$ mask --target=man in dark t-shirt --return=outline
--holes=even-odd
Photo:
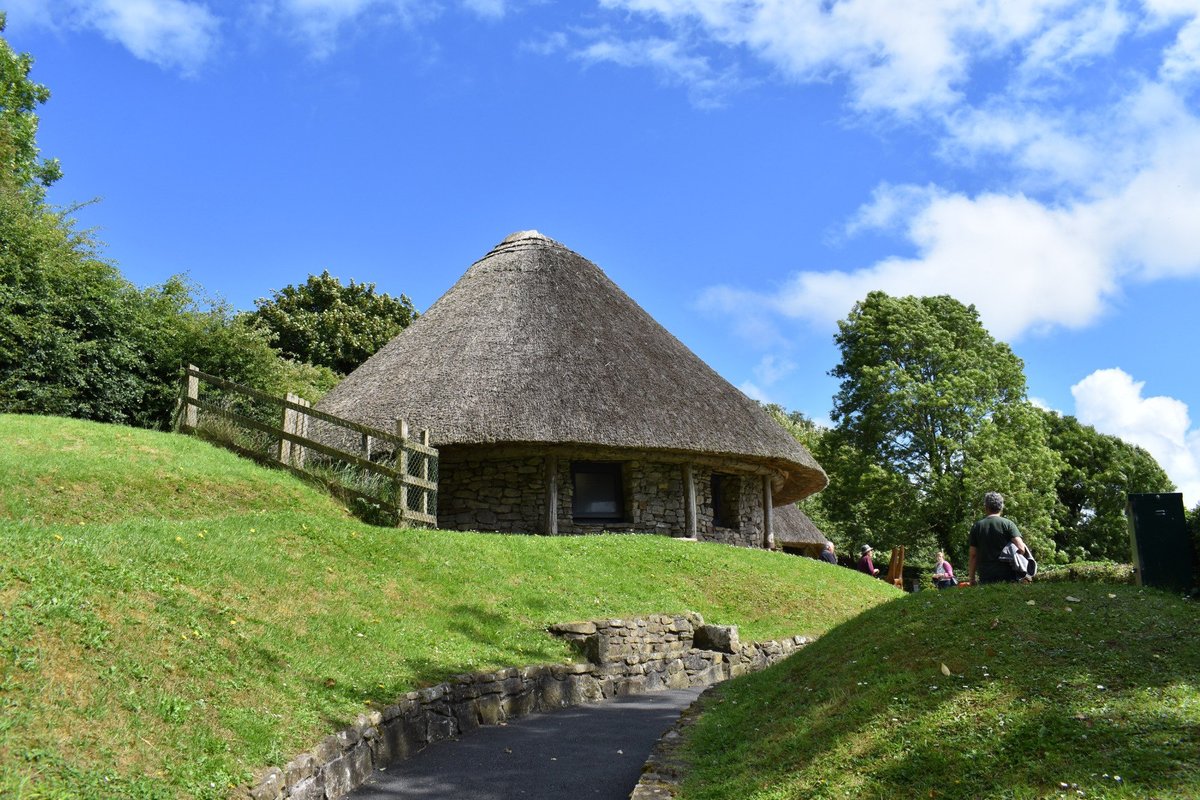
[[[987,515],[973,524],[969,536],[969,554],[968,579],[971,584],[1010,581],[1016,582],[1020,578],[1010,563],[1000,561],[1000,553],[1010,542],[1028,557],[1029,552],[1015,524],[1001,516],[1004,504],[1004,497],[996,492],[988,492],[983,499]]]

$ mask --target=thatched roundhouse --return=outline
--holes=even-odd
[[[810,517],[794,504],[785,504],[774,508],[773,522],[774,536],[776,548],[785,552],[815,558],[819,557],[828,540]]]
[[[442,528],[559,534],[625,530],[663,533],[754,546],[770,546],[772,506],[793,502],[825,487],[828,479],[813,457],[754,402],[722,378],[662,327],[588,260],[534,230],[510,235],[474,265],[427,312],[351,374],[317,405],[322,410],[390,431],[401,417],[415,430],[426,428],[440,455],[437,519]]]

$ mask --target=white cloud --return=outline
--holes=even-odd
[[[600,0],[601,7],[626,14],[648,24],[658,23],[686,41],[697,33],[732,54],[744,49],[789,78],[803,82],[843,78],[851,85],[851,102],[860,109],[889,111],[902,114],[957,105],[977,63],[1020,55],[1027,71],[1056,70],[1109,53],[1133,22],[1116,0],[1098,4],[1092,0],[924,0],[920,3],[897,3],[892,0],[714,0]]]
[[[769,404],[773,402],[767,394],[762,389],[752,382],[747,381],[738,385],[738,389],[752,399],[765,404]]]
[[[178,67],[187,72],[193,71],[206,61],[215,45],[219,23],[204,5],[179,0],[102,0],[90,4],[89,21],[107,37],[125,46],[138,58],[166,67]]]
[[[647,67],[652,69],[666,85],[685,87],[694,104],[700,107],[714,107],[720,105],[722,97],[739,83],[732,72],[716,70],[705,57],[690,54],[682,44],[673,40],[657,38],[626,40],[606,35],[591,42],[573,52],[573,57],[587,63],[611,63],[624,67]]]
[[[49,0],[40,3],[17,0],[14,6],[15,16],[28,24],[38,24],[57,29],[92,29],[124,47],[137,58],[170,69],[177,69],[185,73],[195,72],[211,57],[218,43],[220,21],[203,3],[186,0]]]
[[[1200,429],[1192,427],[1188,406],[1175,398],[1161,396],[1143,397],[1144,382],[1137,382],[1122,369],[1096,370],[1071,388],[1076,404],[1076,417],[1084,424],[1092,425],[1100,432],[1115,436],[1144,448],[1155,458],[1183,493],[1185,503],[1190,509],[1200,500]]]
[[[797,365],[792,361],[786,358],[772,354],[768,354],[763,356],[754,368],[754,374],[758,381],[768,387],[773,385],[796,369]]]
[[[9,25],[35,27],[34,26],[56,28],[54,16],[51,12],[54,4],[43,0],[7,0],[4,7]]]
[[[1181,29],[1175,42],[1165,53],[1160,73],[1164,80],[1174,83],[1182,82],[1200,77],[1200,16],[1196,16]]]
[[[1035,177],[1033,182],[1053,181],[1066,195],[1064,200],[1043,199],[1021,192],[948,193],[934,186],[881,186],[846,226],[851,234],[868,229],[898,230],[917,251],[913,258],[890,257],[853,271],[801,271],[773,291],[752,292],[734,287],[716,287],[702,295],[719,308],[762,308],[788,318],[810,320],[828,329],[872,289],[896,295],[951,295],[978,308],[985,326],[1000,339],[1011,340],[1028,333],[1061,327],[1079,329],[1099,320],[1128,282],[1200,276],[1200,122],[1172,90],[1149,84],[1106,110],[1119,120],[1101,137],[1076,136],[1071,147],[1080,154],[1076,165],[1091,164],[1090,185],[1070,166],[1060,175]],[[1017,163],[1044,127],[1014,125],[1014,140],[996,146],[1016,150]]]
[[[506,4],[505,0],[462,0],[462,5],[469,10],[483,17],[490,18],[500,18],[504,16],[507,10]]]
[[[443,7],[418,0],[259,0],[256,11],[260,24],[273,25],[287,31],[310,48],[314,58],[322,59],[334,54],[349,31],[369,24],[374,28],[392,25],[408,25],[438,16]],[[504,0],[463,0],[463,6],[482,16],[502,16],[505,10]]]

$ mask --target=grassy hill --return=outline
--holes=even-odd
[[[897,594],[877,581],[803,558],[650,536],[530,537],[371,528],[351,519],[336,502],[284,473],[269,471],[198,441],[179,436],[61,419],[0,415],[0,797],[13,798],[74,797],[220,797],[259,767],[282,763],[370,706],[387,704],[403,692],[463,672],[571,659],[568,650],[544,631],[555,622],[691,609],[713,622],[740,625],[744,640],[822,632]]]
[[[755,800],[858,798],[1128,798],[1193,800],[1200,795],[1200,611],[1195,602],[1157,591],[1125,585],[1037,583],[913,594],[872,609],[842,625],[794,657],[766,671],[723,685],[691,731],[685,753],[693,766],[682,798],[744,798]]]

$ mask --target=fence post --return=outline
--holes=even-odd
[[[296,411],[295,434],[299,437],[304,438],[308,438],[309,415],[301,411]],[[298,468],[303,468],[305,464],[307,448],[297,444],[293,444],[292,451],[292,464]],[[305,408],[311,408],[311,402],[298,397],[296,402]]]
[[[286,436],[295,434],[297,425],[297,411],[285,404],[282,415],[282,436],[279,441],[278,461],[285,465],[290,465],[292,458],[292,443]],[[289,403],[297,402],[300,398],[289,391],[285,396],[285,401]]]
[[[408,429],[408,424],[406,420],[400,418],[396,423],[396,435],[401,439],[396,454],[396,493],[397,527],[404,527],[408,510],[408,503],[406,479],[408,475],[408,455],[407,451]]]
[[[430,456],[426,453],[421,453],[421,477],[424,481],[428,482],[430,478]],[[430,491],[426,488],[422,488],[421,493],[421,513],[427,516],[430,514],[429,509]],[[428,448],[430,444],[430,433],[428,429],[423,429],[420,436],[421,444]]]
[[[188,363],[185,374],[185,388],[182,400],[183,405],[182,414],[183,420],[182,431],[189,433],[194,432],[198,425],[198,407],[191,402],[198,400],[199,379],[197,366]]]

